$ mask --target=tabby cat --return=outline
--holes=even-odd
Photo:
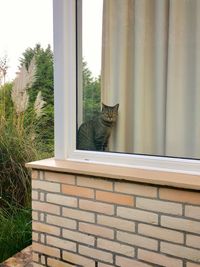
[[[95,117],[91,120],[81,124],[78,131],[77,140],[77,149],[83,150],[104,151],[108,150],[108,142],[111,132],[113,124],[117,121],[119,103],[114,106],[108,106],[102,103],[102,110],[99,116]]]

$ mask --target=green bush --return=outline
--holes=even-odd
[[[31,130],[28,134],[26,131],[20,133],[17,128],[9,121],[4,123],[4,125],[0,127],[0,182],[0,197],[10,202],[16,203],[21,205],[25,205],[30,202],[31,182],[30,175],[26,167],[25,168],[25,163],[37,159],[37,152],[33,144],[34,143],[31,136]]]
[[[25,163],[35,160],[39,157],[34,139],[34,127],[31,125],[25,129],[23,126],[23,114],[17,115],[14,110],[11,100],[11,91],[9,86],[5,86],[0,93],[0,103],[4,100],[6,104],[1,105],[0,126],[0,262],[1,262],[21,250],[28,245],[31,244],[31,182],[30,173],[25,166]]]
[[[23,55],[20,68],[17,76],[13,83],[6,83],[0,87],[0,262],[1,262],[24,248],[31,243],[31,182],[30,171],[25,167],[25,163],[47,157],[51,157],[53,153],[53,142],[54,138],[53,129],[53,55],[49,47],[45,50],[38,45],[33,49],[27,49]],[[28,84],[25,80],[29,80]],[[28,75],[30,79],[27,79]]]
[[[0,230],[1,228],[0,235],[0,263],[2,262],[24,248],[31,244],[32,229],[31,224],[31,210],[30,208],[26,208],[9,205],[3,201],[1,199],[0,202],[0,206],[2,205],[6,207],[4,208],[0,208]]]

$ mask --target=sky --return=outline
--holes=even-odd
[[[36,43],[40,43],[44,49],[49,44],[53,47],[53,19],[52,0],[0,0],[0,11],[1,9],[0,18],[0,55],[1,59],[6,54],[8,58],[8,67],[7,81],[15,78],[15,73],[18,69],[19,63],[19,59],[24,51],[29,47],[33,48]]]
[[[43,48],[46,48],[49,43],[53,50],[53,15],[52,0],[0,0],[0,8],[1,12],[0,17],[0,59],[6,55],[8,58],[8,66],[9,66],[6,80],[9,81],[15,78],[15,74],[18,69],[19,64],[19,60],[25,50],[30,47],[33,48],[36,43],[40,43]],[[87,61],[89,69],[91,70],[94,76],[98,76],[100,73],[101,57],[101,34],[102,4],[102,0],[83,0],[83,58]]]

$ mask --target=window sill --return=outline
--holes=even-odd
[[[160,185],[169,186],[188,189],[200,190],[200,175],[196,175],[188,173],[174,172],[154,170],[149,169],[135,168],[124,166],[118,166],[95,163],[89,163],[77,161],[67,160],[56,160],[51,158],[47,159],[28,163],[27,162],[26,167],[39,170],[45,170],[57,172],[69,173],[81,175],[87,175],[91,176],[102,177],[110,179],[114,179],[131,181],[135,182],[153,184]]]

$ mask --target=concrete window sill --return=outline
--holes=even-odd
[[[51,158],[48,159],[27,163],[26,166],[33,169],[42,170],[47,170],[57,172],[68,173],[80,175],[86,175],[112,179],[124,180],[142,183],[154,184],[159,185],[169,186],[188,189],[200,190],[200,175],[195,175],[186,173],[163,171],[151,170],[121,166],[108,165],[104,164],[94,163],[88,163],[76,161],[68,160],[56,160]]]

